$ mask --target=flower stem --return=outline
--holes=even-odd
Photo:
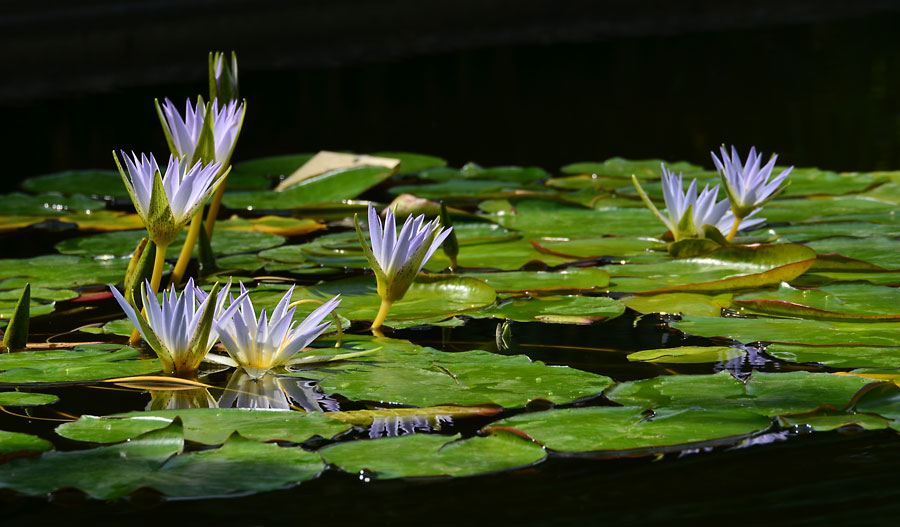
[[[385,320],[388,313],[393,303],[383,298],[377,315],[370,328],[373,332],[379,329]]]
[[[199,236],[199,232],[202,225],[202,210],[198,210],[192,218],[186,239],[183,246],[176,263],[170,279],[170,284],[175,286],[179,285],[185,273],[188,264],[192,256],[195,245]]]
[[[208,210],[205,227],[207,236],[211,241],[213,235],[214,227],[220,206],[224,193],[227,180],[226,178],[225,180],[221,182],[216,190]],[[227,178],[227,173],[225,177]]]
[[[735,219],[731,229],[726,239],[727,241],[731,242],[735,237],[743,218],[741,218],[735,215]]]
[[[168,245],[161,245],[161,244],[156,247],[155,259],[150,284],[152,291],[148,292],[148,295],[157,293],[161,281]],[[141,341],[140,333],[136,327],[132,333],[129,342],[131,345],[135,345]],[[141,316],[145,316],[146,310],[146,305],[142,310]]]

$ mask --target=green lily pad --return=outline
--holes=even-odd
[[[491,318],[504,319],[522,322],[537,322],[584,325],[615,318],[624,313],[626,306],[617,300],[606,297],[578,296],[543,296],[531,298],[516,298],[493,307],[466,314],[476,318]]]
[[[476,180],[462,179],[429,184],[401,185],[391,187],[388,192],[392,195],[411,194],[421,198],[434,199],[458,199],[477,198],[481,199],[502,197],[515,195],[524,188],[521,184],[509,181]]]
[[[212,445],[224,443],[235,431],[244,438],[256,441],[287,441],[299,443],[318,435],[328,438],[348,430],[349,426],[322,414],[290,411],[234,408],[221,409],[213,408],[196,408],[177,410],[162,410],[147,412],[132,412],[103,417],[86,415],[73,422],[66,423],[57,428],[57,434],[72,440],[102,443],[115,443],[132,439],[151,431],[165,428],[179,418],[183,425],[183,432],[185,440]]]
[[[131,255],[141,238],[147,236],[146,231],[141,230],[106,233],[90,236],[69,239],[57,244],[56,249],[63,254],[99,257],[118,257],[123,258]],[[215,255],[235,254],[240,252],[257,251],[278,246],[284,242],[284,237],[262,232],[235,230],[221,230],[217,229],[211,243]],[[186,231],[182,231],[168,249],[166,258],[177,259],[186,238]]]
[[[529,466],[542,461],[547,455],[540,446],[517,435],[503,431],[497,431],[485,437],[475,437],[463,440],[457,436],[452,437],[416,434],[407,436],[340,443],[323,448],[319,452],[326,462],[352,474],[358,473],[379,479],[446,476],[457,477],[488,473]]]
[[[817,363],[836,368],[854,368],[871,367],[894,368],[900,367],[900,347],[858,346],[808,346],[793,344],[774,343],[767,346],[765,351],[771,356],[787,361],[801,363]]]
[[[810,411],[824,404],[840,407],[846,405],[857,391],[870,381],[850,376],[798,371],[774,374],[754,372],[746,384],[725,372],[709,375],[682,375],[664,376],[651,379],[617,384],[606,392],[607,398],[624,405],[665,408],[742,409],[769,416]]]
[[[770,232],[779,236],[781,240],[798,243],[834,237],[857,237],[862,238],[874,236],[896,237],[900,235],[900,225],[890,224],[878,224],[861,221],[847,221],[843,222],[811,223],[785,225],[771,228]]]
[[[850,405],[850,410],[860,412],[875,414],[893,420],[890,426],[895,429],[900,429],[900,394],[900,387],[894,382],[883,382],[871,384],[859,392]]]
[[[404,152],[377,152],[372,154],[372,156],[399,159],[401,163],[397,171],[397,175],[405,175],[416,174],[426,170],[443,167],[447,165],[446,160],[433,156],[423,154]]]
[[[770,202],[765,206],[764,215],[769,223],[826,221],[851,220],[855,219],[863,221],[867,219],[865,215],[891,212],[896,208],[896,204],[863,197],[851,196],[838,196],[819,199],[781,199]]]
[[[0,259],[0,289],[22,288],[27,283],[39,284],[43,288],[74,288],[92,285],[100,285],[119,282],[123,279],[128,261],[120,259],[103,260],[64,255],[47,255],[26,259]]]
[[[857,426],[869,430],[876,430],[888,428],[891,423],[891,419],[871,414],[846,411],[832,408],[827,406],[811,412],[783,415],[779,418],[785,426],[807,426],[816,431],[829,431],[846,426]]]
[[[618,157],[614,157],[602,162],[585,162],[573,163],[562,167],[560,171],[565,174],[590,174],[627,179],[634,175],[641,179],[660,178],[660,165],[665,161],[657,159],[637,160],[630,160]],[[702,167],[685,162],[665,162],[667,168],[674,172],[682,172],[686,175],[702,171]]]
[[[150,433],[126,443],[88,450],[45,453],[36,458],[17,459],[0,466],[0,487],[12,489],[27,495],[42,495],[61,488],[74,487],[97,499],[112,499],[124,496],[143,486],[148,475],[160,469],[170,457],[182,451],[183,443],[180,423],[173,423],[167,427]]]
[[[838,253],[843,256],[860,260],[888,269],[895,269],[900,268],[900,260],[896,257],[900,252],[900,241],[890,238],[875,236],[864,238],[857,238],[837,237],[813,241],[806,245],[819,253]]]
[[[266,182],[288,176],[312,158],[316,154],[308,153],[284,155],[261,158],[236,163],[229,174],[229,187],[232,183],[232,179],[243,180],[260,179]]]
[[[611,383],[610,378],[566,367],[547,366],[523,356],[504,357],[482,351],[473,351],[458,353],[444,353],[430,348],[415,346],[408,342],[389,338],[371,338],[347,335],[344,342],[367,349],[381,347],[380,351],[360,357],[355,363],[335,363],[326,369],[302,370],[296,375],[320,380],[319,385],[328,393],[338,393],[350,399],[396,403],[421,407],[436,406],[449,403],[469,406],[493,404],[511,408],[523,406],[531,400],[540,399],[561,404],[599,393]]]
[[[672,326],[690,335],[730,338],[746,344],[754,342],[771,342],[816,345],[843,345],[894,346],[900,339],[900,323],[880,322],[849,322],[806,320],[796,319],[713,317],[685,316],[681,321],[673,322]]]
[[[627,237],[644,236],[653,236],[666,230],[649,210],[632,208],[594,209],[549,200],[529,199],[522,199],[515,202],[515,214],[504,214],[490,217],[504,227],[525,232],[534,236],[574,238],[582,237],[588,234],[595,236],[611,235]]]
[[[670,292],[717,292],[756,288],[792,280],[807,270],[815,261],[815,252],[804,246],[793,244],[775,244],[755,246],[732,246],[724,247],[699,257],[678,259],[646,264],[629,264],[605,267],[612,277],[613,284],[612,291],[657,293]],[[645,281],[617,284],[617,277],[632,277],[650,279]]]
[[[698,293],[680,293],[676,292],[653,295],[627,296],[621,299],[622,303],[629,308],[643,314],[660,313],[716,317],[720,315],[723,308],[731,307],[732,294],[726,293],[715,295],[709,295]],[[626,289],[631,288],[627,285],[621,286]],[[652,287],[647,280],[647,287]]]
[[[649,238],[619,237],[596,237],[594,238],[578,238],[562,240],[557,239],[537,240],[533,242],[540,251],[565,257],[580,259],[607,257],[626,257],[634,255],[642,255],[655,248],[664,248],[665,244],[658,240]],[[661,258],[666,253],[659,253]]]
[[[57,193],[68,196],[79,194],[101,197],[128,199],[129,195],[122,182],[120,174],[114,170],[107,170],[93,169],[68,171],[45,175],[28,179],[21,184],[24,190],[34,193]]]
[[[181,454],[173,457],[157,470],[147,475],[142,485],[155,489],[165,495],[177,497],[201,497],[226,496],[240,493],[269,491],[297,484],[317,477],[326,467],[317,452],[308,452],[298,447],[286,447],[249,440],[235,434],[228,439],[221,448]]]
[[[642,408],[625,406],[563,409],[523,414],[501,421],[491,426],[510,427],[525,433],[549,449],[560,452],[601,452],[613,456],[628,456],[694,448],[704,445],[736,443],[740,440],[769,427],[771,423],[767,417],[749,411],[691,408],[664,412],[647,419]]]
[[[869,173],[837,173],[829,171],[824,171],[814,168],[794,168],[789,175],[790,184],[779,197],[783,198],[803,196],[824,195],[843,195],[861,192],[873,186],[888,181],[883,177],[877,177]],[[776,167],[773,173],[779,173],[785,167]]]
[[[786,316],[801,317],[805,319],[827,320],[874,321],[891,321],[900,322],[900,289],[864,283],[847,283],[824,286],[818,289],[796,289],[784,283],[777,291],[752,293],[738,297],[733,302],[743,309],[750,312]]]
[[[48,217],[63,215],[69,212],[80,212],[106,209],[106,205],[104,201],[92,199],[82,195],[74,195],[70,197],[54,194],[29,195],[21,193],[13,193],[0,196],[4,204],[4,214],[27,215],[37,215]]]
[[[232,209],[263,210],[293,209],[304,206],[352,199],[391,176],[391,171],[382,167],[361,166],[354,168],[333,171],[307,179],[281,192],[266,191],[235,192],[226,194],[223,200],[225,206]]]
[[[679,347],[645,350],[629,354],[627,358],[631,361],[639,361],[659,363],[699,363],[722,362],[746,355],[746,350],[725,346],[683,346]]]
[[[51,450],[53,446],[50,442],[33,435],[18,432],[0,431],[0,455],[5,455],[14,454],[22,452],[39,452]]]
[[[54,310],[54,302],[76,298],[79,294],[74,291],[68,290],[37,288],[31,288],[29,307],[29,315],[33,317],[50,313]],[[13,314],[22,290],[16,289],[0,291],[0,319],[9,319]]]
[[[11,392],[0,392],[0,406],[40,406],[54,403],[59,400],[58,396],[50,394],[27,392],[9,391]]]
[[[506,293],[513,292],[539,292],[561,290],[580,290],[587,291],[599,288],[605,288],[609,282],[609,275],[605,270],[594,268],[571,268],[556,272],[531,272],[521,271],[489,273],[465,273],[460,276],[474,278],[484,281],[498,292]]]
[[[109,344],[89,344],[78,346],[70,350],[27,351],[0,355],[0,380],[1,384],[25,384],[72,383],[155,373],[161,370],[157,359],[143,358],[137,349]]]

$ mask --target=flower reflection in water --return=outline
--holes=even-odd
[[[164,410],[175,410],[199,408],[217,408],[217,402],[212,396],[206,388],[190,388],[186,389],[150,390],[151,400],[145,409],[149,411]]]
[[[394,437],[408,435],[418,433],[427,433],[440,430],[443,424],[452,424],[452,417],[439,415],[431,418],[422,416],[396,416],[376,417],[374,418],[369,431],[369,438]]]
[[[292,377],[280,376],[269,373],[255,379],[239,368],[232,374],[227,386],[218,401],[218,406],[222,408],[236,407],[241,408],[277,409],[285,410],[300,409],[310,412],[335,411],[340,410],[338,402],[323,392],[314,381]]]

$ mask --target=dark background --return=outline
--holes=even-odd
[[[242,95],[248,100],[248,115],[234,160],[323,149],[417,151],[442,156],[458,167],[462,163],[540,165],[552,171],[564,163],[612,157],[684,159],[710,166],[709,151],[723,143],[779,153],[784,163],[841,170],[900,169],[900,1],[763,1],[728,3],[709,1],[474,1],[440,2],[339,0],[321,1],[156,0],[115,2],[97,1],[0,2],[0,48],[4,59],[0,81],[0,123],[5,124],[3,179],[10,186],[28,176],[72,168],[113,168],[110,151],[118,149],[167,153],[152,101],[167,96],[183,105],[184,98],[206,92],[206,55],[212,48],[238,51]]]

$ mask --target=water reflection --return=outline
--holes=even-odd
[[[375,417],[370,427],[369,434],[369,438],[394,437],[418,433],[427,433],[441,430],[443,424],[452,424],[452,418],[449,416],[439,415],[434,417],[416,416],[395,416]]]
[[[240,368],[232,374],[226,387],[218,401],[218,406],[222,408],[249,408],[290,410],[301,409],[310,412],[339,411],[339,403],[322,391],[315,381],[284,376],[268,373],[258,378],[253,378]]]
[[[160,410],[174,410],[198,408],[215,408],[219,405],[206,388],[188,388],[185,389],[150,390],[151,400],[145,409],[149,411]]]

